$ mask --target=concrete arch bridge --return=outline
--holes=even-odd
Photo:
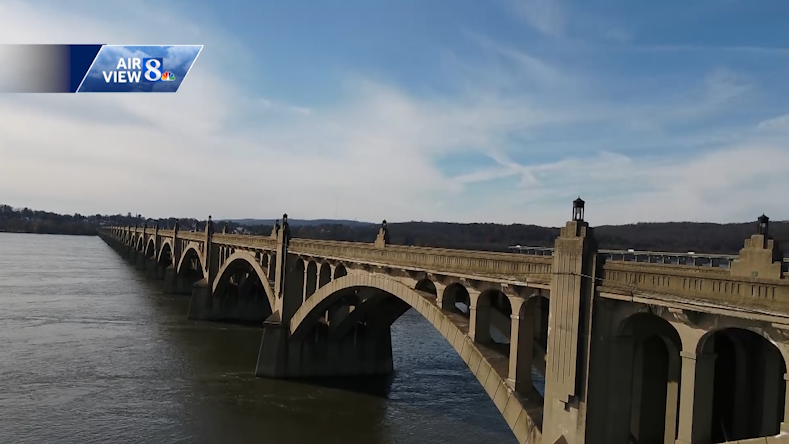
[[[783,254],[768,232],[768,218],[762,217],[738,256],[725,267],[656,261],[630,262],[598,249],[592,229],[583,219],[583,200],[574,202],[573,217],[562,229],[550,254],[498,253],[390,245],[385,221],[374,244],[291,238],[286,215],[270,236],[249,236],[215,232],[210,216],[203,231],[193,232],[142,226],[104,227],[99,236],[153,279],[163,279],[165,292],[190,294],[189,318],[250,323],[264,326],[255,374],[275,378],[383,374],[393,371],[390,325],[411,308],[425,317],[465,361],[521,443],[680,443],[685,444],[789,442],[789,393],[786,388],[789,347],[789,280],[784,275]]]

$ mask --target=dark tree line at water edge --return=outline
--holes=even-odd
[[[601,249],[628,249],[679,252],[693,251],[697,252],[735,254],[742,248],[744,240],[756,231],[756,221],[749,223],[716,224],[688,222],[666,223],[641,223],[628,225],[595,227],[595,236]],[[388,223],[391,244],[489,251],[507,251],[512,245],[552,247],[560,229],[530,225],[468,224],[437,222]],[[123,226],[146,223],[149,228],[157,224],[162,228],[172,229],[177,221],[182,231],[203,230],[206,222],[188,218],[138,219],[131,215],[64,215],[27,209],[15,209],[7,205],[0,205],[0,231],[53,234],[95,235],[100,226]],[[380,226],[373,224],[355,224],[323,223],[315,225],[303,224],[291,227],[292,236],[299,238],[364,242],[373,242]],[[272,225],[244,225],[233,222],[218,221],[214,228],[219,233],[226,226],[229,233],[270,235]],[[789,222],[774,222],[770,221],[770,234],[789,249]]]
[[[743,246],[744,240],[756,232],[756,221],[752,223],[737,223],[723,224],[684,222],[674,223],[643,223],[615,226],[601,226],[593,228],[600,249],[627,249],[678,252],[693,252],[736,254]],[[508,247],[516,245],[552,247],[560,229],[530,225],[467,224],[428,222],[408,222],[404,223],[388,223],[391,244],[424,246],[459,249],[498,251],[508,251]],[[300,226],[291,228],[293,237],[334,240],[373,242],[380,226],[355,227],[328,225]],[[789,248],[789,222],[770,222],[770,234]],[[270,233],[272,227],[266,226],[246,227],[255,233]]]
[[[81,235],[93,236],[101,226],[123,226],[132,225],[136,222],[143,223],[130,213],[123,215],[119,214],[115,215],[84,215],[77,213],[73,215],[65,215],[26,208],[14,208],[8,205],[0,205],[0,232],[48,234]],[[193,227],[198,222],[194,219],[181,219],[171,218],[159,220],[160,225],[172,227],[177,220],[183,227]],[[153,226],[156,221],[151,221],[148,226]]]

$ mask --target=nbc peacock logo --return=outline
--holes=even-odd
[[[170,71],[165,71],[162,75],[161,80],[164,81],[175,81],[176,78],[175,77],[174,73]]]

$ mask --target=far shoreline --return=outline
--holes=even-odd
[[[40,233],[42,232],[24,231],[6,231],[0,230],[0,234],[26,234],[49,235],[72,236],[91,237],[95,237],[99,235],[96,233],[60,233],[46,232]]]

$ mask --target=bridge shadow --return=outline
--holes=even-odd
[[[396,374],[396,370],[388,375],[357,376],[341,377],[334,376],[330,377],[310,378],[304,378],[294,379],[293,381],[301,384],[305,384],[323,388],[342,390],[382,398],[388,398],[391,391],[393,382]]]

